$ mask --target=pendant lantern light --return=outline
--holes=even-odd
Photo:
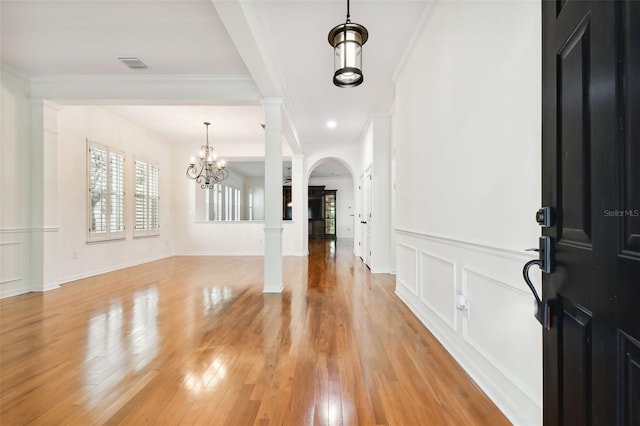
[[[346,23],[335,26],[329,33],[328,40],[334,49],[334,71],[333,83],[339,87],[354,87],[359,85],[363,82],[362,65],[362,47],[366,42],[368,38],[368,31],[364,26],[350,22],[350,7],[349,0],[347,0],[347,8]]]

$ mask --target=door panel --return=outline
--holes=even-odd
[[[572,419],[571,424],[589,424],[589,405],[591,397],[591,382],[592,376],[590,355],[592,338],[591,327],[592,316],[587,310],[572,303],[568,300],[564,300],[564,304],[562,312],[562,347],[564,351],[562,358],[562,370],[563,374],[562,381],[563,385],[564,419]]]
[[[624,137],[624,155],[626,160],[621,170],[620,178],[624,185],[624,198],[622,208],[625,213],[622,234],[623,247],[625,254],[640,257],[640,188],[640,146],[638,142],[640,135],[640,122],[637,118],[640,114],[640,106],[637,95],[640,91],[640,79],[628,77],[640,72],[640,2],[627,2],[622,9],[622,54],[625,59],[624,79],[623,84],[628,88],[629,94],[636,94],[636,96],[628,95],[623,97],[625,115],[624,119],[626,131]]]
[[[543,331],[544,396],[544,425],[640,425],[640,264],[640,1],[542,1],[543,31],[543,84],[542,203],[555,211],[555,223],[542,231],[553,240],[553,272],[543,274],[543,296],[552,306],[551,329]]]
[[[619,361],[621,382],[620,384],[621,404],[622,425],[635,425],[640,424],[640,342],[622,333],[620,341],[620,348],[619,353],[622,359]]]
[[[557,144],[558,154],[558,170],[560,187],[558,193],[559,201],[563,212],[559,240],[591,246],[590,229],[591,225],[590,210],[591,179],[590,172],[590,141],[589,134],[590,122],[589,99],[590,59],[590,15],[585,15],[578,23],[577,28],[572,28],[566,40],[557,53],[558,93],[557,121],[559,129]]]

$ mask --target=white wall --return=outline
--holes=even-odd
[[[353,238],[354,234],[354,184],[353,179],[350,177],[311,177],[309,180],[309,186],[320,185],[325,186],[325,189],[337,190],[336,199],[336,234],[337,238]]]
[[[31,183],[29,171],[29,159],[31,155],[30,132],[30,118],[29,91],[27,82],[2,70],[0,74],[1,91],[0,96],[0,135],[1,139],[0,152],[0,292],[0,299],[29,291],[29,264],[31,221],[30,214]]]
[[[521,278],[521,267],[530,257],[521,251],[536,244],[540,232],[534,220],[540,197],[540,134],[541,116],[540,34],[541,22],[539,2],[519,1],[470,2],[436,2],[430,6],[430,13],[396,79],[396,99],[394,116],[397,252],[397,293],[514,423],[520,425],[541,424],[541,329],[533,317],[533,299]],[[460,311],[455,308],[455,295],[466,296],[469,310]]]
[[[95,107],[74,106],[63,108],[58,114],[58,161],[59,181],[58,202],[60,226],[59,269],[60,281],[64,282],[173,255],[174,250],[173,223],[173,213],[171,209],[172,189],[172,161],[170,146],[158,137],[132,125],[122,119]],[[125,240],[87,243],[87,191],[86,138],[92,141],[125,151]],[[158,163],[160,172],[159,180],[160,200],[160,236],[133,239],[134,217],[134,180],[133,155],[139,155]]]

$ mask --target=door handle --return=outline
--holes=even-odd
[[[539,248],[533,248],[527,249],[524,251],[534,251],[539,253],[539,258],[532,264],[538,264],[543,272],[548,273],[552,273],[552,257],[551,238],[547,236],[540,236],[539,239]]]
[[[539,258],[531,260],[524,265],[523,270],[523,277],[525,282],[533,294],[536,301],[536,310],[535,317],[545,329],[551,329],[551,304],[547,301],[541,298],[535,288],[529,276],[529,271],[532,266],[538,265],[544,273],[550,273],[553,271],[552,254],[552,244],[551,237],[545,236],[539,237],[539,248],[533,248],[525,250],[527,251],[535,251],[539,253]]]

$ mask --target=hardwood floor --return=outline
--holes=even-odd
[[[0,300],[0,425],[53,424],[82,425],[96,424],[309,425],[499,425],[509,423],[394,294],[394,276],[383,274],[372,275],[359,258],[352,257],[349,242],[322,240],[310,242],[310,258],[284,258],[285,291],[281,294],[262,294],[263,257],[175,257],[70,283],[45,294],[36,293]]]

